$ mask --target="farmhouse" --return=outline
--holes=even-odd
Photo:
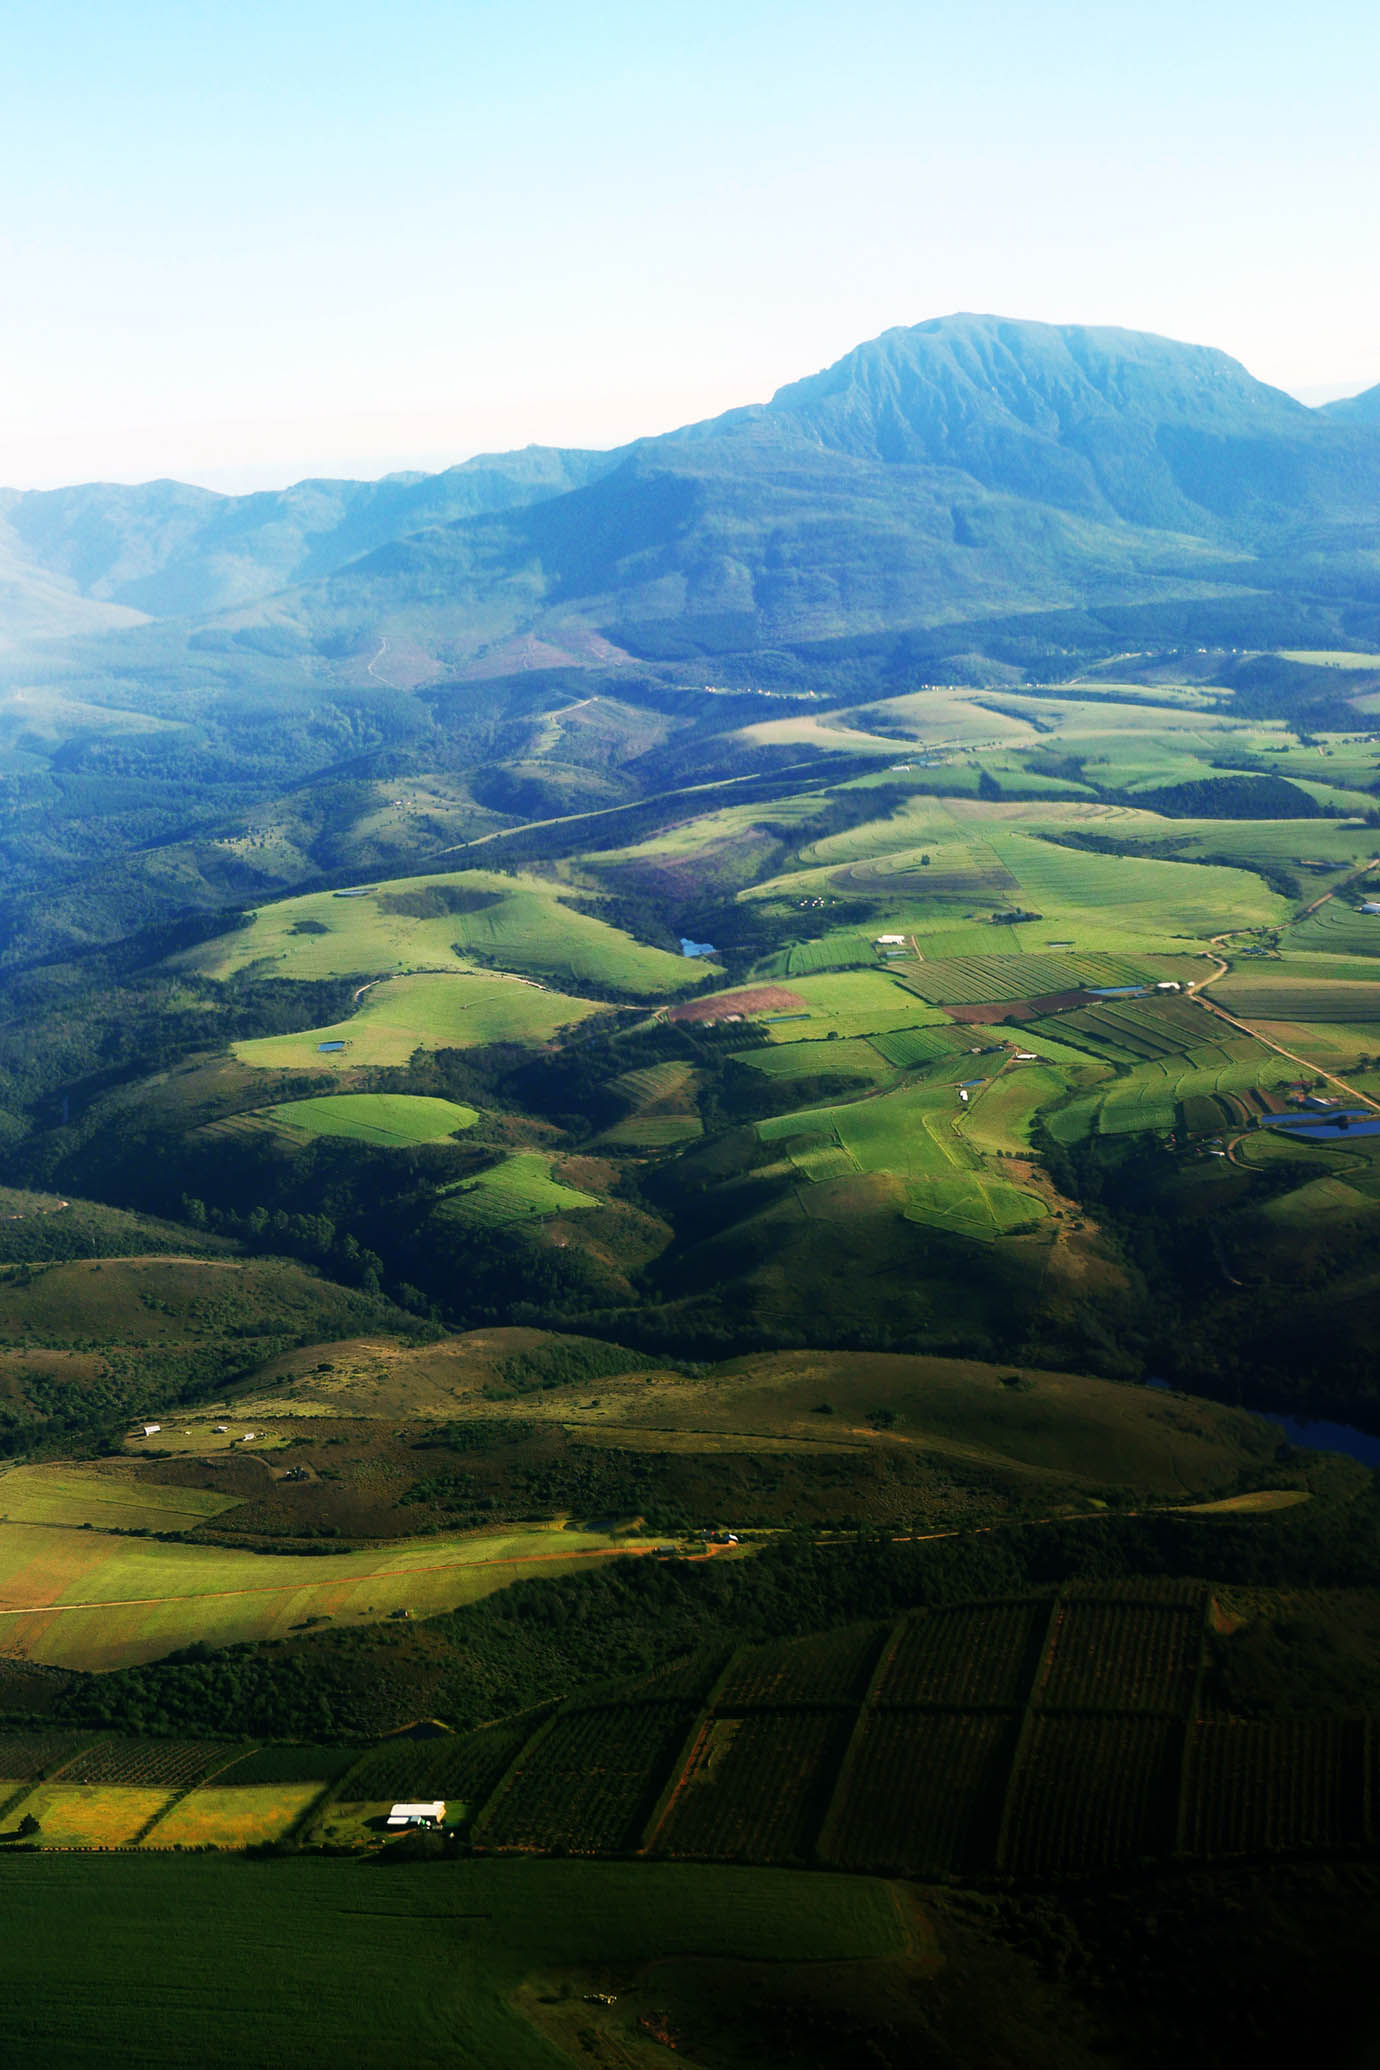
[[[146,1423],[140,1426],[141,1434],[146,1438],[158,1433],[161,1429],[161,1424],[157,1423]]]
[[[879,947],[894,946],[903,946],[906,938],[900,934],[884,934],[876,938],[874,945]]]
[[[430,1829],[439,1827],[443,1823],[446,1807],[446,1800],[435,1800],[430,1802],[412,1803],[395,1803],[391,1808],[386,1823],[389,1830],[418,1827]]]

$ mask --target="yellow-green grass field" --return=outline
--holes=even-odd
[[[130,1845],[145,1826],[171,1802],[175,1792],[167,1788],[66,1784],[58,1782],[38,1785],[11,1814],[12,1819],[30,1815],[39,1820],[41,1844],[48,1847],[121,1847]]]
[[[546,1044],[559,1031],[603,1009],[596,1003],[501,973],[465,973],[404,976],[373,984],[364,992],[351,1016],[337,1023],[292,1034],[245,1040],[234,1045],[234,1054],[243,1064],[266,1069],[318,1070],[336,1074],[358,1068],[393,1068],[406,1064],[417,1049],[462,1048],[498,1043]],[[344,1050],[322,1050],[322,1043],[345,1043]]]
[[[294,1784],[229,1785],[196,1789],[176,1803],[148,1834],[143,1844],[152,1848],[211,1846],[233,1850],[281,1837],[322,1791],[320,1781]]]
[[[519,1579],[573,1572],[603,1555],[646,1549],[609,1533],[532,1527],[406,1542],[380,1549],[310,1558],[250,1553],[231,1548],[114,1537],[96,1530],[0,1523],[0,1652],[16,1657],[73,1667],[108,1668],[147,1661],[199,1639],[215,1645],[282,1636],[314,1617],[353,1623],[382,1619],[401,1607],[422,1614],[458,1607]]]
[[[327,1136],[346,1138],[385,1148],[398,1148],[446,1139],[473,1126],[479,1117],[475,1109],[443,1098],[391,1093],[346,1093],[314,1097],[283,1103],[265,1111],[265,1118],[273,1126],[310,1137]]]
[[[0,1522],[78,1526],[89,1524],[99,1529],[162,1530],[188,1529],[232,1507],[241,1499],[192,1488],[165,1487],[135,1480],[127,1467],[101,1464],[86,1466],[37,1464],[10,1468],[0,1474]]]
[[[220,979],[250,967],[275,978],[317,980],[354,974],[381,976],[424,970],[462,970],[475,958],[575,987],[586,978],[647,999],[672,995],[699,981],[705,966],[636,941],[609,923],[572,905],[562,888],[532,877],[466,870],[445,876],[394,879],[348,897],[326,892],[290,898],[259,909],[249,926],[180,954],[174,964]]]

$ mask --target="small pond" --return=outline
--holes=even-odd
[[[1290,1443],[1311,1449],[1336,1452],[1352,1458],[1368,1467],[1380,1467],[1380,1436],[1340,1422],[1308,1419],[1284,1415],[1246,1405],[1251,1413],[1279,1428]],[[1191,1392],[1185,1389],[1171,1389],[1169,1382],[1152,1377],[1143,1384],[1160,1391]],[[1196,1400],[1210,1398],[1193,1396]]]

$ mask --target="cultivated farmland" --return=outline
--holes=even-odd
[[[655,999],[685,990],[703,975],[702,968],[664,950],[645,945],[571,902],[571,893],[539,879],[470,871],[441,876],[392,880],[348,897],[328,892],[307,894],[259,909],[250,926],[177,957],[178,966],[223,979],[245,969],[280,978],[307,980],[356,975],[372,978],[423,970],[452,971],[488,962],[578,991],[583,979],[637,996]]]
[[[419,1143],[445,1140],[473,1126],[478,1118],[475,1109],[444,1099],[396,1093],[361,1093],[320,1096],[283,1103],[265,1111],[264,1118],[274,1127],[310,1138],[320,1136],[340,1137],[384,1148],[403,1148]]]
[[[336,1075],[356,1069],[404,1066],[417,1049],[464,1048],[511,1042],[534,1046],[546,1045],[560,1028],[574,1025],[600,1008],[594,1003],[532,982],[495,973],[473,972],[396,977],[367,987],[347,1020],[298,1033],[236,1042],[233,1053],[242,1063],[263,1069],[310,1070]]]

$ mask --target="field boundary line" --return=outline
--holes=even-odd
[[[1065,1594],[1059,1591],[1052,1600],[1043,1635],[1022,1707],[1019,1725],[1007,1768],[1006,1783],[996,1823],[992,1854],[993,1867],[999,1872],[1005,1869],[1013,1813],[1017,1803],[1036,1722],[1041,1714],[1037,1700],[1046,1681],[1060,1630],[1068,1606]]]
[[[59,1780],[78,1758],[106,1744],[114,1736],[108,1733],[98,1733],[84,1740],[59,1763],[25,1782],[0,1805],[0,1818],[7,1817],[20,1808],[28,1797],[42,1784]]]
[[[750,1650],[744,1643],[731,1647],[698,1706],[691,1711],[687,1729],[673,1755],[666,1779],[643,1825],[636,1850],[640,1856],[652,1851],[693,1769],[695,1757],[717,1718],[717,1704],[741,1655]]]
[[[823,1810],[813,1848],[814,1859],[821,1863],[838,1863],[837,1840],[846,1807],[846,1794],[868,1724],[876,1713],[876,1697],[905,1633],[915,1618],[912,1613],[898,1618],[881,1632],[878,1648],[866,1686],[858,1702],[854,1722],[835,1770],[833,1784]]]
[[[1358,1091],[1346,1081],[1305,1056],[1290,1050],[1264,1036],[1205,996],[1194,994],[1196,1003],[1205,1010],[1273,1052],[1315,1076],[1321,1077],[1376,1113],[1380,1113],[1380,1101],[1369,1095]]]
[[[208,1786],[252,1751],[258,1751],[258,1744],[237,1746],[202,1775],[173,1792],[165,1804],[150,1817],[132,1836],[126,1846],[136,1850],[145,1842],[163,1820],[187,1797],[199,1789]]]
[[[469,1836],[472,1843],[481,1841],[486,1826],[523,1764],[539,1744],[550,1736],[557,1722],[567,1708],[566,1700],[558,1700],[521,1743],[471,1818]]]

